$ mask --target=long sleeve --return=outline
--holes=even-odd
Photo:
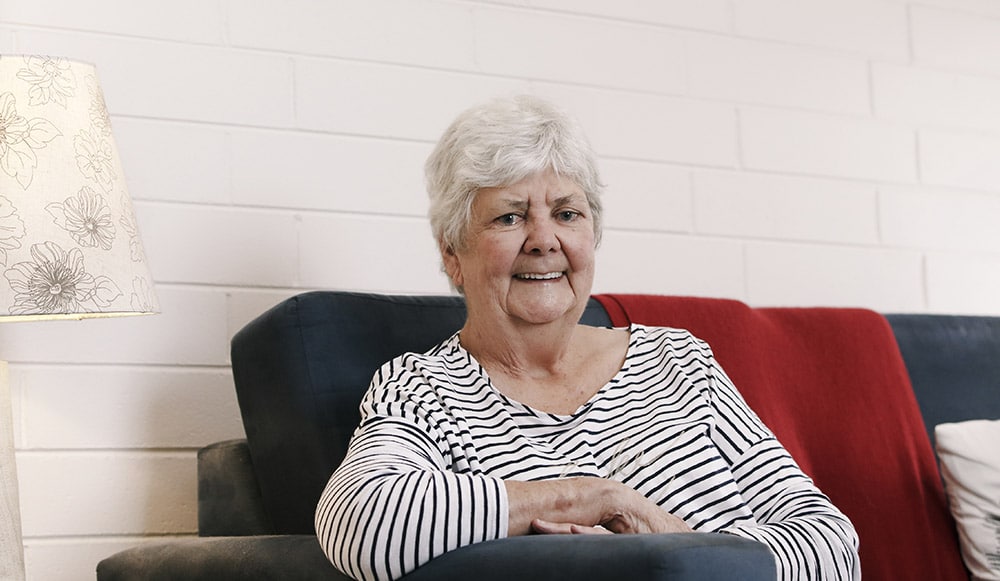
[[[506,536],[508,519],[507,496],[502,480],[455,470],[448,451],[450,435],[443,429],[434,398],[420,389],[422,378],[404,366],[386,365],[376,376],[362,406],[362,420],[343,462],[331,478],[318,504],[316,515],[316,530],[322,547],[335,566],[349,576],[367,581],[397,579],[442,553],[465,545]]]
[[[813,483],[747,405],[725,374],[712,357],[711,374],[713,405],[718,411],[713,438],[723,455],[731,465],[733,476],[748,507],[756,520],[755,524],[739,523],[720,529],[725,532],[756,540],[767,545],[775,555],[779,579],[815,579],[848,580],[860,579],[857,535],[852,524]]]

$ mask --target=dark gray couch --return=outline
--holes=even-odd
[[[340,461],[358,418],[358,403],[376,367],[403,351],[424,351],[457,330],[465,319],[464,303],[458,297],[405,297],[316,291],[291,298],[258,317],[235,336],[232,345],[233,372],[247,439],[213,444],[199,451],[199,538],[138,547],[107,558],[96,568],[99,581],[131,579],[345,579],[324,557],[313,533],[312,512],[327,478]],[[774,579],[772,557],[763,546],[721,533],[580,538],[556,536],[510,538],[467,547],[435,560],[409,575],[407,579],[724,579]],[[930,436],[936,423],[977,418],[1000,418],[1000,318],[921,315],[888,315]],[[604,307],[592,299],[582,321],[591,325],[609,325]]]

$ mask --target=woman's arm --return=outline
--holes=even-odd
[[[462,546],[506,536],[507,514],[506,492],[500,479],[450,471],[434,441],[432,428],[411,418],[378,417],[368,419],[355,435],[344,461],[330,479],[317,506],[315,521],[317,535],[324,552],[337,568],[351,577],[368,581],[387,581],[399,578],[437,556]]]
[[[507,536],[507,493],[500,479],[473,473],[460,453],[464,442],[462,433],[430,384],[424,355],[405,355],[386,364],[377,371],[360,405],[361,419],[342,462],[328,482],[316,507],[315,526],[320,545],[333,564],[348,576],[367,581],[386,581],[397,579],[435,557],[462,546]]]
[[[860,565],[858,553],[858,538],[852,524],[795,464],[793,460],[774,438],[757,443],[744,457],[737,460],[734,470],[747,502],[757,521],[754,525],[740,524],[727,527],[722,531],[762,542],[770,547],[775,556],[779,579],[798,579],[807,576],[806,571],[815,579],[849,580],[860,579]]]
[[[756,524],[739,523],[721,530],[767,544],[775,555],[779,579],[805,578],[851,580],[860,578],[857,534],[849,519],[819,490],[748,406],[716,361],[710,357],[710,394],[717,413],[713,439],[730,466],[741,495],[754,516]]]

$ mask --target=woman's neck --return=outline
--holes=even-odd
[[[627,350],[628,333],[618,330],[600,329],[576,324],[570,328],[539,325],[514,333],[501,333],[491,328],[484,334],[480,332],[482,328],[472,324],[463,328],[460,337],[463,346],[485,369],[495,388],[508,397],[538,410],[565,415],[574,413],[607,383],[621,368]]]
[[[572,357],[573,340],[578,324],[559,321],[543,324],[531,324],[511,322],[499,323],[486,323],[470,318],[461,331],[460,336],[463,347],[488,369],[495,367],[510,375],[530,375],[558,373]]]

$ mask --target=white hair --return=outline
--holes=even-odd
[[[559,175],[573,180],[585,193],[593,219],[595,240],[600,241],[602,208],[600,198],[602,187],[595,156],[582,129],[576,121],[549,103],[537,97],[523,95],[511,98],[501,98],[469,109],[460,114],[444,133],[424,166],[430,200],[429,218],[435,238],[442,247],[457,250],[464,246],[471,219],[472,203],[479,189],[491,187],[505,187],[541,172],[551,169]]]

